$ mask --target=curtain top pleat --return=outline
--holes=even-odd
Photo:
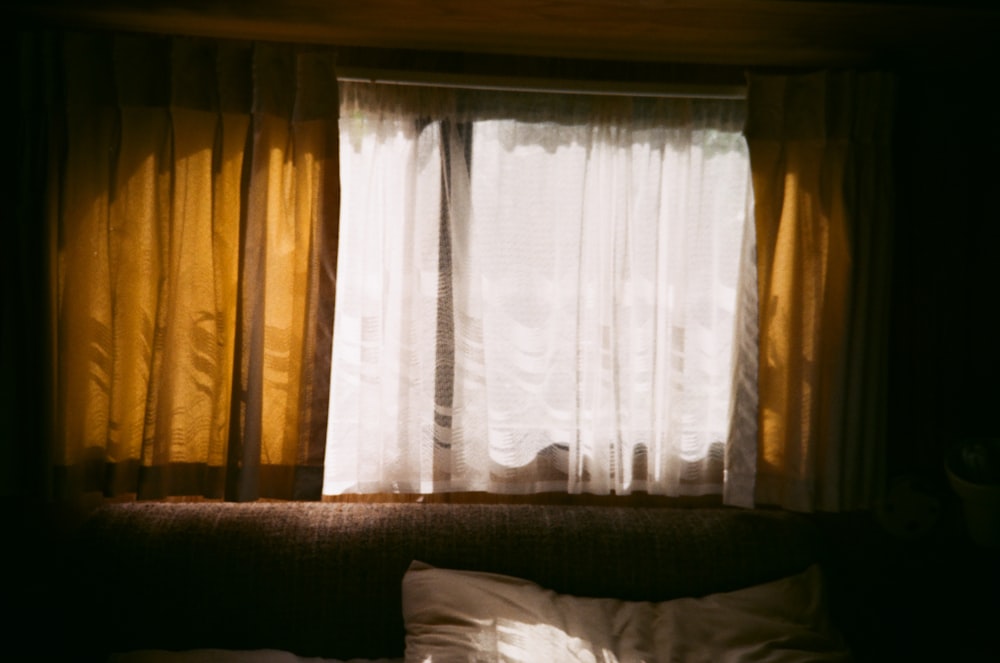
[[[253,49],[251,42],[219,42],[217,46],[216,61],[220,110],[225,113],[246,113],[251,108],[253,97],[252,63]]]
[[[745,134],[749,140],[818,140],[848,138],[863,142],[870,141],[883,143],[889,140],[895,92],[892,75],[885,72],[841,72],[823,71],[807,75],[795,76],[752,74],[748,75],[748,107]]]
[[[299,52],[297,58],[297,86],[298,94],[295,101],[294,120],[305,121],[329,117],[337,117],[338,109],[338,96],[336,76],[334,70],[334,56],[332,52],[323,51]]]
[[[172,84],[171,63],[172,39],[164,38],[148,38],[128,35],[116,37],[114,41],[115,71],[118,90],[118,103],[125,107],[133,106],[162,107],[167,106],[170,101]]]
[[[94,33],[67,33],[63,39],[63,64],[66,76],[66,99],[70,106],[122,108],[134,107],[186,109],[228,113],[261,113],[300,121],[336,116],[338,104],[337,82],[334,70],[335,54],[332,49],[310,49],[288,45],[190,37],[171,37]]]
[[[204,40],[180,38],[173,41],[172,56],[173,63],[171,80],[172,94],[171,103],[179,107],[202,110],[219,110],[219,98],[217,81],[216,50],[215,45]]]
[[[63,45],[63,65],[65,69],[66,102],[70,106],[92,107],[117,105],[117,97],[114,62],[113,43],[106,37],[87,34],[69,33],[65,38]]]
[[[294,59],[289,49],[270,44],[256,44],[254,50],[253,72],[255,81],[253,109],[255,113],[261,113],[283,117],[291,117],[294,102],[296,77]]]

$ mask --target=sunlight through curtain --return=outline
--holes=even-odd
[[[754,188],[760,298],[760,439],[756,501],[799,510],[843,510],[870,507],[879,495],[884,474],[890,238],[892,191],[890,174],[893,79],[885,74],[822,73],[803,76],[749,76],[747,131]]]
[[[59,40],[65,86],[63,152],[57,179],[50,187],[52,227],[56,228],[56,449],[56,494],[98,491],[107,495],[226,497],[230,499],[318,497],[324,446],[331,316],[334,237],[337,209],[336,85],[330,55],[282,46],[194,39],[70,34]]]
[[[740,464],[726,448],[730,437],[737,311],[757,308],[750,233],[745,233],[749,198],[748,158],[742,133],[742,100],[649,99],[447,90],[345,83],[341,87],[341,177],[343,192],[325,493],[477,491],[698,495],[722,493],[728,470]],[[755,430],[740,439],[751,448],[740,457],[752,477]],[[743,495],[726,495],[733,504],[751,501],[752,481],[743,481]]]

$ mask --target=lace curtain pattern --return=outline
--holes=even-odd
[[[747,148],[741,134],[744,106],[739,100],[625,98],[413,88],[389,85],[341,84],[341,226],[324,493],[478,491],[698,495],[723,492],[728,462],[751,472],[756,434],[732,436],[743,455],[726,452],[734,400],[734,333],[757,320],[751,232],[746,232],[750,199]],[[747,503],[753,481],[730,501]]]

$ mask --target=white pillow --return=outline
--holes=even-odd
[[[849,652],[828,625],[823,604],[821,571],[815,566],[798,575],[733,592],[654,603],[578,597],[559,594],[522,579],[487,573],[439,569],[415,560],[403,578],[402,591],[406,641],[406,663],[447,663],[453,661],[579,661],[594,662],[673,661],[718,663],[724,661],[849,661]]]

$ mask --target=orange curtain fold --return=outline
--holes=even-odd
[[[759,415],[760,433],[755,501],[800,510],[844,510],[872,506],[882,488],[885,442],[889,254],[891,221],[891,121],[894,91],[893,79],[884,73],[819,73],[801,76],[750,75],[746,134],[750,150],[756,219],[760,318]]]
[[[325,381],[314,378],[329,352],[316,343],[331,332],[313,328],[331,318],[317,309],[332,305],[328,252],[334,251],[337,214],[336,84],[331,54],[289,46],[199,39],[68,33],[60,40],[65,87],[63,158],[58,181],[51,188],[57,272],[55,335],[57,340],[55,491],[63,496],[96,490],[106,495],[136,494],[140,498],[183,496],[236,499],[319,498],[325,437]]]

